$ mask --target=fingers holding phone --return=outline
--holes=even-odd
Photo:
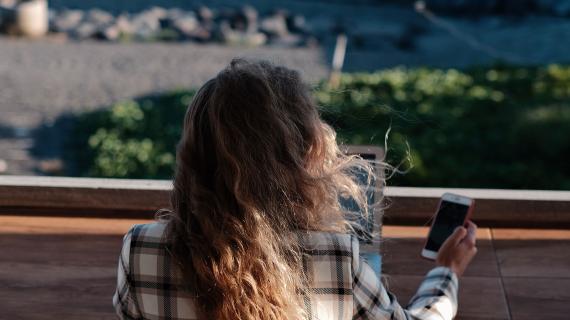
[[[465,241],[467,245],[469,245],[475,247],[476,243],[476,239],[477,225],[471,221],[469,219],[466,223],[466,226],[467,234],[463,241]]]
[[[451,236],[456,228],[460,226],[468,227],[467,222],[473,210],[474,204],[474,200],[464,196],[448,193],[444,193],[440,201],[439,205],[424,247],[421,253],[422,257],[433,260],[437,260],[438,252],[446,239]]]
[[[476,234],[477,226],[469,220],[474,208],[474,200],[464,196],[445,192],[442,196],[425,245],[421,253],[422,257],[429,259],[435,260],[439,266],[445,266],[450,268],[459,275],[462,275],[470,262],[477,252],[476,243]]]
[[[459,276],[463,274],[477,252],[476,241],[476,236],[477,226],[471,221],[466,221],[466,227],[457,227],[453,233],[443,244],[439,250],[436,261],[437,265],[448,267]]]

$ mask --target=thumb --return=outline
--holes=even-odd
[[[467,235],[467,230],[465,227],[459,226],[454,231],[450,236],[448,239],[449,242],[455,245],[456,245],[464,239]]]

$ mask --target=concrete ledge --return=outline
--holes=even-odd
[[[37,215],[149,218],[159,209],[169,207],[169,192],[172,186],[170,181],[160,180],[139,180],[14,176],[0,176],[0,212],[7,214]],[[387,206],[384,216],[384,224],[407,225],[425,225],[433,215],[440,196],[447,191],[472,197],[477,201],[473,218],[480,226],[508,227],[570,228],[570,191],[472,189],[387,187],[385,191]]]

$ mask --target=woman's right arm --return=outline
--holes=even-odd
[[[457,312],[458,275],[462,274],[476,252],[475,241],[476,226],[470,222],[468,228],[458,228],[446,241],[440,250],[437,262],[439,266],[428,273],[414,296],[407,307],[403,308],[392,294],[387,291],[371,268],[360,258],[355,257],[353,266],[354,274],[353,284],[354,306],[354,319],[438,319],[453,319]]]

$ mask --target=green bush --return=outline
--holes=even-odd
[[[320,106],[323,118],[337,129],[341,141],[351,144],[374,144],[384,146],[384,135],[390,127],[388,162],[396,165],[409,154],[412,161],[403,163],[401,169],[411,169],[407,174],[395,176],[389,183],[393,185],[453,187],[555,189],[570,189],[570,66],[551,65],[544,67],[522,67],[502,66],[466,70],[410,69],[398,68],[370,73],[347,74],[342,77],[340,87],[333,90],[323,83],[315,89],[314,95]],[[119,103],[107,110],[83,115],[79,119],[70,158],[77,166],[79,174],[93,176],[145,178],[171,178],[173,170],[175,145],[179,137],[185,108],[192,96],[192,92],[176,92],[170,94]]]
[[[186,108],[193,96],[193,91],[179,91],[162,95],[146,97],[133,101],[124,101],[113,105],[110,109],[94,111],[80,115],[77,120],[72,133],[68,142],[66,159],[73,171],[72,174],[83,176],[126,178],[168,178],[172,176],[175,159],[175,147],[182,129],[182,123]]]

